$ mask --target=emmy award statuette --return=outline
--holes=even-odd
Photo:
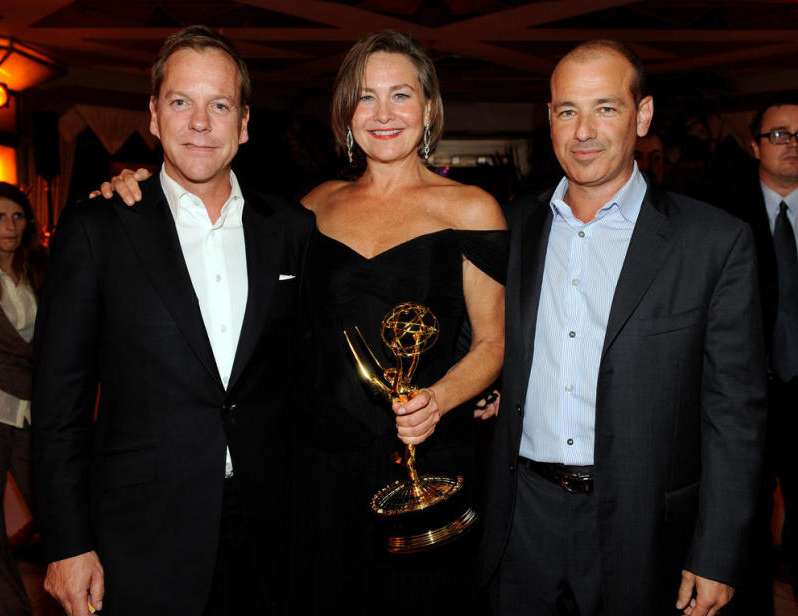
[[[370,500],[370,507],[385,529],[387,550],[392,553],[410,553],[428,550],[452,541],[473,528],[477,520],[477,512],[464,501],[464,479],[461,475],[417,474],[415,445],[407,445],[404,461],[408,474],[408,479],[397,481],[379,490]],[[366,353],[359,353],[356,347],[357,340],[343,332],[361,379],[373,392],[383,397],[390,403],[395,400],[406,401],[414,396],[419,389],[410,383],[417,367],[420,355],[434,344],[438,337],[439,327],[437,317],[425,306],[409,302],[396,305],[382,320],[382,340],[396,358],[395,367],[383,368],[357,328],[355,330]]]

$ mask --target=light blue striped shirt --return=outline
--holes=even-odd
[[[614,197],[598,211],[594,219],[586,224],[575,217],[563,198],[567,194],[568,182],[564,177],[551,197],[553,220],[548,242],[535,334],[533,358],[527,392],[520,455],[534,460],[572,465],[590,465],[594,463],[595,408],[599,364],[613,296],[647,186],[635,163],[632,175]]]

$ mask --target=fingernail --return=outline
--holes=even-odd
[[[128,198],[125,200],[128,205],[132,205],[134,204],[134,200],[132,198]]]

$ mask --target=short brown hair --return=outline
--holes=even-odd
[[[232,59],[238,70],[240,78],[240,115],[244,116],[249,105],[252,90],[251,81],[246,64],[239,52],[232,42],[221,34],[201,25],[193,25],[177,32],[166,39],[152,68],[151,75],[151,96],[157,102],[164,77],[166,63],[172,54],[182,49],[192,49],[198,51],[210,49],[217,49],[225,53]]]
[[[357,41],[348,52],[342,63],[335,80],[331,107],[332,127],[338,147],[346,149],[346,134],[359,101],[366,64],[371,55],[377,52],[382,52],[402,54],[413,63],[425,98],[430,104],[429,140],[430,152],[434,151],[443,133],[444,119],[443,107],[438,79],[434,65],[428,53],[409,35],[392,30],[381,30],[372,33]],[[418,151],[422,152],[423,144],[419,144]]]
[[[634,76],[630,88],[635,105],[639,105],[646,93],[646,76],[643,64],[638,55],[625,44],[615,40],[607,39],[597,39],[583,42],[570,51],[559,61],[558,65],[567,59],[572,58],[578,61],[592,58],[599,52],[603,50],[611,50],[625,58],[634,69]]]

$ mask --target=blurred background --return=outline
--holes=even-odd
[[[750,160],[748,125],[755,109],[773,92],[798,85],[798,3],[794,0],[535,0],[344,0],[334,1],[130,0],[125,2],[94,0],[5,0],[0,7],[0,84],[6,85],[5,106],[0,109],[0,178],[29,187],[37,218],[49,230],[66,202],[83,195],[123,166],[154,165],[159,159],[158,144],[148,131],[149,68],[165,36],[184,26],[199,22],[221,30],[243,51],[256,82],[249,141],[235,163],[250,184],[295,199],[323,180],[342,173],[341,160],[334,151],[327,115],[332,81],[343,54],[355,40],[373,29],[392,28],[411,33],[431,52],[441,78],[446,112],[446,135],[432,162],[440,171],[464,182],[480,184],[502,201],[519,192],[552,183],[559,171],[551,153],[546,120],[547,82],[555,61],[578,42],[595,38],[614,38],[628,43],[644,60],[657,107],[653,129],[662,137],[666,184],[683,192],[701,194],[707,182]]]
[[[248,141],[233,164],[243,185],[296,200],[322,181],[348,173],[344,159],[335,150],[328,120],[332,81],[343,56],[352,43],[370,31],[387,27],[411,33],[430,51],[440,76],[446,116],[445,136],[430,162],[441,174],[485,188],[500,201],[556,183],[561,173],[552,153],[546,117],[548,78],[558,58],[581,41],[608,37],[628,43],[644,61],[655,102],[654,137],[639,159],[657,158],[656,179],[668,188],[711,201],[730,176],[755,171],[748,126],[757,108],[778,91],[798,88],[798,0],[277,0],[3,0],[0,4],[0,180],[20,185],[30,198],[36,217],[48,237],[66,203],[83,196],[123,168],[158,167],[161,157],[157,140],[149,132],[149,70],[165,37],[187,25],[204,24],[223,31],[243,52],[255,82]],[[60,613],[40,588],[43,566],[30,539],[32,520],[12,480],[5,496],[6,522],[36,614]],[[782,574],[776,581],[776,614],[798,614],[792,594]],[[774,533],[777,539],[782,507],[777,493]]]

